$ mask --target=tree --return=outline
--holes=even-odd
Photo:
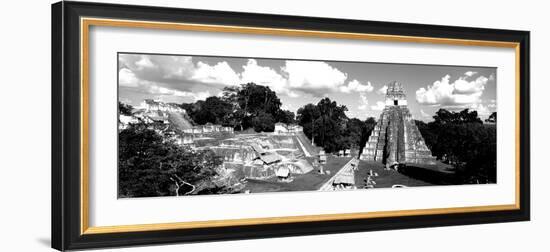
[[[348,120],[345,132],[344,133],[348,139],[347,140],[346,148],[353,148],[358,149],[363,146],[362,145],[363,138],[367,137],[363,135],[366,134],[366,124],[362,121],[356,118],[353,118]]]
[[[276,121],[281,115],[281,103],[275,92],[268,87],[251,83],[245,83],[247,84],[242,84],[237,93],[237,99],[239,106],[243,111],[242,127],[245,129],[249,128],[260,129],[274,129],[274,125]],[[268,120],[269,121],[262,122],[256,118],[260,117]],[[266,124],[270,122],[270,126]]]
[[[446,160],[457,168],[457,173],[465,183],[479,183],[496,182],[496,128],[478,123],[467,123],[463,124],[449,124],[445,125],[440,130],[440,134],[437,142],[434,146],[435,151],[440,155],[444,155]]]
[[[356,118],[349,119],[346,114],[347,107],[343,105],[339,105],[328,98],[324,98],[319,101],[317,105],[312,104],[308,104],[298,109],[296,120],[298,124],[302,126],[307,137],[308,137],[318,145],[322,147],[328,152],[333,152],[345,149],[355,148],[361,151],[376,123],[375,119],[371,117],[364,121]]]
[[[225,123],[234,127],[238,127],[241,131],[248,128],[261,129],[264,131],[273,131],[275,122],[294,123],[294,113],[289,111],[281,110],[281,102],[276,93],[268,87],[251,83],[242,84],[238,87],[225,87],[221,99],[231,107],[231,111],[225,119]],[[257,118],[267,119],[263,122]]]
[[[280,99],[277,96],[275,92],[268,87],[260,85],[253,83],[242,84],[238,94],[238,99],[240,107],[244,109],[246,115],[257,115],[261,112],[265,112],[274,116],[279,112],[281,105]]]
[[[331,101],[328,97],[321,99],[317,105],[320,114],[320,118],[318,118],[315,125],[319,130],[320,141],[320,145],[324,147],[326,151],[331,152],[343,149],[345,147],[338,137],[341,133],[348,119],[345,113],[347,110],[346,106],[342,105],[339,106],[335,101]]]
[[[433,148],[435,144],[437,141],[438,133],[438,129],[432,125],[435,125],[433,124],[428,124],[424,122],[419,120],[414,121],[422,136],[428,148],[433,152]],[[434,154],[436,153],[431,153]]]
[[[281,102],[276,93],[268,87],[251,83],[246,83],[239,86],[224,87],[221,97],[210,96],[204,101],[197,101],[196,103],[182,104],[180,106],[185,109],[193,121],[198,124],[213,123],[233,127],[234,129],[245,130],[249,128],[260,129],[263,131],[273,131],[275,122],[280,122],[288,124],[295,123],[295,116],[293,112],[281,109]],[[262,122],[259,118],[266,119]]]
[[[488,118],[488,119],[485,120],[485,122],[492,123],[496,123],[497,121],[497,112],[493,112]]]
[[[273,132],[274,130],[275,120],[272,115],[262,111],[260,111],[256,116],[251,119],[251,124],[256,132]]]
[[[206,188],[217,174],[216,167],[222,164],[222,159],[209,150],[203,151],[195,151],[188,148],[179,146],[166,140],[148,125],[143,123],[133,124],[119,133],[119,157],[118,162],[119,186],[118,191],[120,197],[144,197],[174,195],[176,196],[197,193]]]
[[[469,111],[469,109],[465,109],[459,112],[450,111],[443,109],[439,109],[434,117],[434,123],[444,125],[444,124],[453,123],[457,124],[464,123],[482,123],[481,119],[478,116],[477,111]]]
[[[122,103],[119,100],[118,105],[118,109],[120,114],[122,115],[131,116],[132,114],[133,107],[130,105]]]
[[[432,154],[443,161],[452,165],[456,168],[456,173],[462,183],[492,183],[496,182],[496,126],[489,124],[483,124],[476,111],[470,111],[466,109],[459,112],[451,112],[443,109],[439,109],[434,117],[434,121],[427,124],[421,121],[415,121],[416,124]],[[494,117],[496,123],[496,112]]]
[[[227,117],[227,124],[232,126],[234,128],[239,128],[241,132],[243,129],[243,122],[245,118],[245,113],[243,108],[241,108],[239,101],[239,94],[240,88],[232,86],[233,87],[226,87],[223,89],[222,98],[227,103],[231,104],[232,113]]]
[[[328,152],[332,152],[348,148],[352,145],[350,142],[350,135],[351,131],[347,129],[349,119],[345,113],[347,110],[346,106],[338,104],[328,98],[324,98],[319,101],[317,105],[307,104],[299,109],[297,118],[298,124],[304,128],[304,132],[306,136],[311,137],[312,143],[314,139],[316,144],[323,147]],[[361,130],[361,127],[353,129],[356,130]]]
[[[190,115],[194,122],[198,124],[204,124],[208,123],[219,124],[223,124],[227,125],[230,119],[230,115],[233,113],[231,104],[220,98],[215,96],[211,96],[204,101],[198,101],[191,109]]]
[[[294,112],[293,112],[286,110],[279,110],[276,116],[276,121],[279,122],[287,124],[294,124],[296,121]]]
[[[313,144],[315,139],[314,128],[314,123],[316,119],[320,117],[320,113],[317,107],[317,106],[314,105],[310,103],[298,109],[297,114],[296,120],[303,128],[304,134],[310,138]]]

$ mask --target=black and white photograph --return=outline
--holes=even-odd
[[[537,251],[548,246],[550,171],[547,160],[550,138],[548,110],[550,87],[547,76],[550,36],[548,8],[544,1],[425,1],[309,1],[283,0],[274,1],[86,0],[30,0],[6,2],[2,11],[2,104],[1,143],[2,239],[0,251],[29,251],[280,252],[406,251],[411,252]]]
[[[497,79],[495,67],[430,65],[267,58],[128,53],[120,52],[118,56],[118,197],[123,198],[307,191],[363,190],[367,189],[497,183],[496,168]]]

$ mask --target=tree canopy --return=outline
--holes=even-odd
[[[268,87],[251,83],[247,83],[239,86],[225,87],[220,97],[213,96],[208,98],[204,101],[198,101],[194,103],[185,103],[181,105],[188,113],[193,121],[198,124],[213,123],[233,127],[237,130],[245,130],[251,128],[257,131],[273,131],[276,122],[291,123],[295,122],[295,116],[293,112],[281,109],[281,102],[274,91]]]
[[[456,167],[459,176],[463,183],[477,183],[496,182],[496,126],[489,124],[484,124],[478,116],[476,111],[470,111],[466,109],[459,112],[448,111],[444,109],[439,109],[434,117],[434,121],[427,124],[421,121],[415,121],[426,143],[435,157]],[[494,117],[496,123],[496,111]]]
[[[200,125],[208,123],[218,124],[226,126],[231,124],[230,123],[228,116],[232,111],[230,103],[220,98],[215,96],[210,96],[204,101],[198,101],[194,104],[183,105],[189,115],[195,123]]]
[[[496,123],[497,119],[497,112],[493,112],[485,121],[489,123]]]
[[[209,150],[192,150],[186,147],[179,146],[165,139],[144,123],[133,124],[119,133],[119,153],[118,162],[119,186],[118,191],[120,197],[142,197],[193,194],[205,189],[212,190],[212,180],[217,174],[216,167],[222,164],[222,159]]]
[[[370,133],[376,122],[374,118],[370,118],[365,121],[362,121],[356,118],[349,119],[345,113],[347,111],[347,107],[343,105],[338,105],[335,101],[331,101],[330,98],[322,98],[316,105],[312,104],[308,104],[297,110],[297,123],[303,127],[305,135],[312,140],[317,145],[323,147],[326,152],[333,152],[345,149],[353,148],[358,150],[362,148],[367,140]]]
[[[132,114],[133,107],[130,105],[122,103],[119,100],[118,105],[118,109],[120,114],[128,116],[131,116]]]
[[[448,124],[452,124],[475,123],[482,123],[482,120],[478,116],[477,111],[470,111],[469,109],[465,109],[459,112],[450,111],[443,109],[439,109],[434,117],[434,122],[441,125]]]

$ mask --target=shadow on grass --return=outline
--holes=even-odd
[[[440,167],[434,166],[425,166],[427,167],[412,165],[408,165],[399,169],[399,173],[418,180],[424,181],[431,184],[438,185],[454,185],[459,183],[457,177],[454,172],[446,171],[442,171]]]

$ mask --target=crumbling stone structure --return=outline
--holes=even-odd
[[[412,164],[435,164],[436,160],[432,155],[414,121],[407,106],[407,102],[403,87],[400,83],[394,81],[388,85],[386,96],[385,107],[376,125],[363,149],[360,159],[363,160],[380,161],[389,166]]]

